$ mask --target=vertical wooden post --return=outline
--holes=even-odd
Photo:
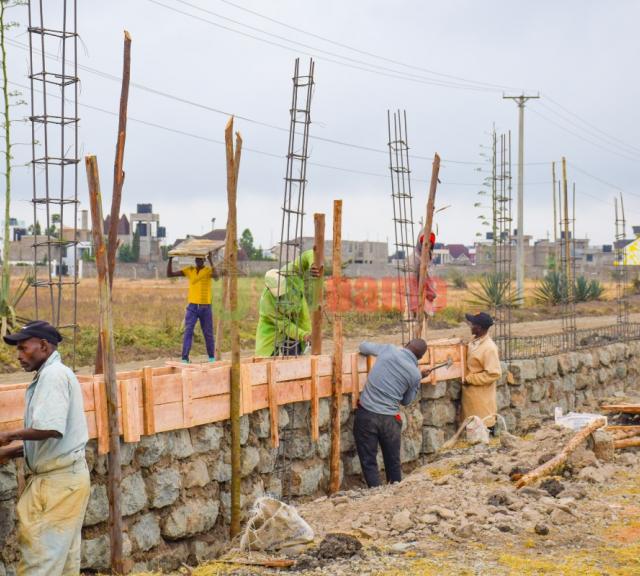
[[[322,354],[322,315],[323,293],[324,259],[325,219],[325,215],[320,213],[314,213],[314,264],[319,270],[320,277],[314,281],[313,299],[312,306],[312,319],[311,352],[314,356]]]
[[[352,353],[350,358],[351,364],[352,397],[352,408],[355,410],[358,406],[360,390],[359,382],[358,363],[359,353]]]
[[[144,425],[143,430],[145,435],[150,435],[155,433],[155,417],[153,379],[153,369],[148,366],[143,368],[143,413]]]
[[[270,429],[272,448],[279,448],[279,410],[277,396],[274,361],[269,361],[266,366],[267,372],[268,398],[270,422]]]
[[[554,270],[558,270],[558,237],[557,232],[558,226],[557,217],[556,190],[556,177],[555,162],[552,162],[552,186],[553,208],[553,230],[554,252]]]
[[[122,192],[125,176],[123,165],[126,136],[129,85],[130,81],[131,45],[131,36],[125,29],[124,38],[123,71],[120,98],[118,132],[114,165],[113,187],[109,225],[107,259],[109,275],[109,285],[112,289],[115,274],[116,256],[118,245],[118,226],[119,222]],[[99,339],[95,365],[95,374],[103,374],[101,343]]]
[[[432,230],[434,209],[440,164],[440,157],[436,152],[433,162],[429,193],[426,211],[425,225],[420,263],[418,288],[417,311],[418,321],[414,337],[426,338],[426,320],[423,307],[425,286],[428,279],[428,265],[430,249],[430,235]]]
[[[311,360],[311,370],[310,393],[310,429],[311,439],[314,441],[318,441],[319,437],[319,397],[318,393],[319,385],[318,357],[312,355]]]
[[[240,532],[241,453],[240,432],[240,353],[237,276],[237,214],[236,207],[238,175],[242,145],[242,137],[236,132],[235,152],[233,141],[233,116],[227,123],[225,130],[227,181],[228,219],[227,235],[229,251],[227,260],[228,264],[228,276],[229,299],[231,318],[230,326],[231,346],[231,385],[230,404],[232,469],[231,488],[231,513],[230,532],[232,538]]]
[[[343,350],[342,318],[340,310],[340,297],[341,291],[340,287],[341,275],[341,238],[342,200],[335,200],[333,210],[333,235],[332,264],[334,284],[336,292],[336,311],[334,315],[333,332],[334,353],[333,358],[331,412],[331,436],[330,469],[329,492],[334,493],[340,489],[340,434],[341,430],[340,419],[342,392]]]
[[[98,276],[99,297],[100,341],[102,345],[102,357],[108,414],[109,434],[108,477],[109,525],[111,551],[111,567],[114,574],[124,574],[125,570],[122,552],[123,546],[121,501],[121,475],[120,444],[117,405],[118,394],[115,365],[115,353],[112,322],[111,297],[107,257],[103,231],[102,204],[97,159],[91,155],[85,157],[92,219],[92,233]]]

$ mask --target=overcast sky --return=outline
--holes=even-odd
[[[567,156],[569,177],[577,186],[577,236],[586,235],[598,244],[613,240],[613,197],[623,189],[629,224],[640,223],[639,161],[640,82],[638,74],[640,3],[633,1],[462,1],[440,2],[357,0],[345,1],[191,0],[78,0],[79,65],[116,76],[121,74],[123,29],[132,33],[132,82],[191,102],[280,127],[284,130],[236,119],[246,147],[242,157],[238,193],[239,229],[250,227],[258,243],[266,247],[279,238],[292,73],[296,55],[306,67],[309,55],[316,57],[316,88],[313,96],[311,135],[381,150],[377,152],[311,139],[304,230],[312,234],[312,212],[325,212],[330,231],[332,200],[344,200],[343,237],[347,239],[393,240],[393,228],[386,142],[386,110],[406,109],[411,153],[426,159],[411,159],[415,215],[424,213],[433,152],[444,158],[436,205],[451,205],[437,216],[439,241],[472,243],[481,228],[476,203],[484,174],[478,172],[482,145],[489,145],[491,128],[513,131],[514,177],[517,157],[517,106],[502,94],[540,93],[541,99],[528,102],[525,121],[525,210],[525,233],[539,237],[551,232],[551,161]],[[226,175],[222,142],[226,115],[131,86],[122,211],[132,212],[137,202],[152,202],[170,239],[208,231],[213,216],[222,227],[226,221]],[[84,105],[117,112],[120,83],[81,67],[80,152],[98,154],[105,205],[109,202],[117,118]],[[30,168],[16,168],[13,215],[32,223]],[[13,42],[8,47],[11,79],[27,86],[28,54]],[[17,43],[28,43],[26,7],[12,12],[22,25],[10,34]],[[51,25],[63,2],[46,0],[45,25]],[[30,127],[22,124],[14,131],[16,142],[30,142]],[[30,146],[15,148],[16,164],[30,161]],[[81,163],[79,193],[86,208],[86,176]],[[15,118],[28,113],[24,107],[12,109]]]

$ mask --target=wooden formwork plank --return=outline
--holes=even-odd
[[[319,396],[318,392],[319,384],[318,359],[317,357],[311,357],[311,364],[310,395],[310,432],[312,441],[317,441],[319,438]]]
[[[268,403],[270,419],[270,428],[272,447],[276,449],[279,445],[279,417],[277,395],[277,384],[276,371],[273,362],[266,364],[267,381]]]
[[[139,416],[139,401],[138,394],[140,378],[131,378],[133,379],[118,380],[120,390],[121,404],[121,416],[120,421],[123,437],[125,442],[136,442],[140,440]]]
[[[155,405],[169,404],[171,403],[180,402],[182,398],[182,374],[178,372],[172,374],[160,375],[156,375],[154,371],[153,381],[154,383],[154,397]]]
[[[602,412],[616,412],[630,414],[640,414],[640,404],[612,404],[610,405],[603,405],[599,407]]]
[[[96,423],[98,443],[98,454],[107,454],[109,450],[109,439],[108,416],[107,408],[106,387],[103,378],[95,377],[93,385],[95,410],[96,416]]]
[[[2,390],[0,398],[0,423],[20,420],[24,417],[25,395],[25,389],[13,389],[11,390]]]
[[[355,410],[358,406],[360,390],[360,383],[358,368],[358,353],[351,353],[351,390],[352,408]]]
[[[154,408],[155,402],[153,374],[153,369],[150,367],[144,367],[143,372],[142,386],[143,398],[143,433],[146,435],[151,435],[155,433],[155,413]]]
[[[250,377],[249,364],[240,364],[240,390],[241,394],[240,401],[240,406],[241,414],[249,414],[253,412],[252,383]]]
[[[183,428],[187,428],[191,427],[192,417],[192,376],[193,372],[189,370],[183,370],[181,375],[182,385],[182,412]]]
[[[228,420],[230,416],[230,393],[207,397],[193,399],[192,406],[192,426],[196,426],[200,425]]]

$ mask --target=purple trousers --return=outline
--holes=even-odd
[[[214,357],[215,353],[213,326],[213,318],[210,304],[197,305],[199,304],[187,304],[185,315],[185,327],[183,340],[182,355],[182,360],[188,360],[192,345],[195,326],[198,320],[202,329],[205,341],[207,353],[210,358]]]

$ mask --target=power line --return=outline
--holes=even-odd
[[[451,82],[436,80],[409,74],[337,54],[278,36],[253,27],[216,14],[216,16],[247,28],[257,30],[261,33],[298,45],[313,52],[301,52],[305,55],[342,66],[396,79],[404,80],[428,85],[484,92],[496,92],[500,89],[467,84],[458,84]],[[146,0],[163,8],[222,29],[274,46],[293,52],[300,52],[291,47],[241,31],[162,3],[157,0]],[[349,61],[358,63],[352,64],[317,54],[326,54]],[[196,6],[197,9],[208,12],[204,9]]]
[[[603,140],[603,137],[597,134],[595,131],[589,130],[558,112],[542,102],[540,104],[550,112],[558,117],[562,120],[587,134],[599,140]],[[634,151],[632,147],[625,148],[613,142],[604,142],[609,146],[618,150],[626,154],[638,155],[640,152]]]
[[[438,72],[434,70],[410,64],[357,48],[357,47],[339,42],[318,34],[290,25],[285,22],[267,16],[263,14],[236,4],[227,0],[221,0],[222,2],[235,8],[286,28],[348,50],[386,62],[440,77],[494,89],[501,90],[515,89],[513,87],[492,83],[474,80],[454,75]],[[237,21],[230,19],[186,1],[187,0],[175,0],[181,3],[206,13],[216,16],[238,23]],[[247,25],[239,23],[244,26],[248,26]],[[261,30],[256,28],[252,29]]]
[[[537,111],[531,108],[531,112],[564,131],[592,145],[602,149],[610,153],[618,156],[630,161],[635,162],[639,161],[635,158],[632,158],[616,151],[606,147],[583,136],[565,127]]]
[[[597,132],[610,139],[640,154],[640,149],[633,146],[616,137],[609,134],[583,118],[559,103],[545,93],[545,99],[564,111],[582,122]]]

